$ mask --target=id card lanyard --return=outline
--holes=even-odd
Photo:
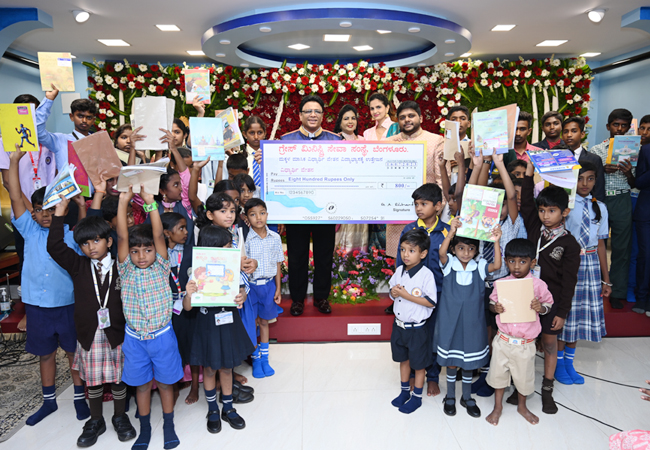
[[[181,292],[181,288],[179,276],[175,275],[172,270],[171,272],[170,270],[170,275],[175,284],[177,288],[177,294],[181,295],[180,294]],[[180,271],[182,260],[182,256],[180,252],[178,254],[178,260],[177,271],[180,275]]]
[[[39,151],[39,155],[35,162],[33,155],[31,154],[35,152],[28,152],[30,157],[31,162],[34,174],[33,181],[35,191],[36,190],[40,189],[42,187],[41,184],[41,180],[38,176],[38,167],[40,159],[40,148]]]
[[[539,254],[555,242],[559,238],[564,234],[559,234],[550,241],[541,248],[540,248],[542,236],[539,237],[537,245],[536,258],[535,258],[539,263]],[[538,263],[533,270],[533,274],[537,279],[541,278],[541,267]]]
[[[108,277],[108,286],[103,303],[99,292],[99,288],[95,269],[91,261],[91,270],[93,278],[95,292],[100,308],[97,312],[98,320],[98,325],[99,329],[103,329],[107,328],[111,326],[109,312],[107,306],[110,290],[111,282],[112,284],[113,260],[109,268]]]

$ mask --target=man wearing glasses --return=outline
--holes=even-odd
[[[291,224],[286,226],[287,248],[290,293],[292,298],[291,315],[298,316],[302,314],[308,285],[308,274],[310,235],[313,239],[314,272],[313,289],[314,304],[321,313],[328,314],[332,311],[327,299],[331,288],[331,274],[335,241],[335,224]],[[323,100],[319,96],[310,95],[303,98],[300,104],[300,113],[301,127],[297,130],[284,135],[279,139],[292,141],[307,140],[342,140],[340,136],[321,128],[325,108]]]

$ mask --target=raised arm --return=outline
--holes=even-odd
[[[503,154],[494,154],[493,158],[496,167],[501,175],[501,177],[506,193],[505,193],[508,206],[508,214],[513,224],[514,224],[518,216],[517,199],[516,191],[503,161]]]
[[[197,212],[203,205],[202,201],[198,197],[198,181],[203,167],[207,165],[210,161],[210,156],[206,160],[202,161],[196,161],[193,166],[189,183],[188,190],[188,194],[189,200],[193,210]]]
[[[444,158],[438,161],[439,168],[440,167],[443,198],[444,198],[446,202],[449,202],[449,194],[448,194],[450,187],[450,181],[446,166],[447,162]]]
[[[20,160],[25,154],[20,148],[18,144],[16,144],[16,151],[10,155],[10,162],[8,182],[10,188],[9,191],[11,203],[15,218],[18,219],[27,210],[27,206],[23,200],[24,196],[21,189],[19,174],[19,164]]]
[[[500,246],[500,240],[502,233],[500,226],[496,225],[491,231],[492,235],[495,239],[494,244],[494,262],[489,264],[487,268],[487,272],[493,272],[500,269],[502,264],[502,260]]]
[[[118,244],[118,259],[120,263],[124,262],[129,256],[129,237],[128,232],[127,209],[132,197],[133,197],[132,186],[130,186],[129,191],[120,193],[119,201],[118,205],[117,224],[116,228]]]
[[[156,208],[149,212],[149,218],[151,223],[155,248],[157,253],[161,255],[164,259],[168,259],[167,245],[164,238],[163,227],[158,208]],[[156,203],[152,194],[146,193],[142,184],[140,194],[146,205],[155,205]]]
[[[173,136],[171,132],[162,128],[159,130],[166,134],[160,138],[160,142],[167,143],[170,151],[170,154],[173,155],[176,165],[176,169],[179,173],[184,172],[187,168],[184,160],[178,151],[176,146],[173,141]]]
[[[464,188],[466,182],[465,163],[465,159],[463,151],[455,153],[454,157],[457,163],[458,171],[458,177],[454,193],[454,197],[458,205],[462,204],[462,199]],[[460,209],[457,210],[460,211]]]
[[[533,230],[538,230],[542,224],[539,218],[538,210],[534,196],[534,179],[533,181],[534,167],[530,160],[527,164],[525,176],[522,183],[521,196],[521,205],[520,212],[524,220],[524,224],[529,236],[534,235]]]
[[[492,155],[483,155],[482,163],[480,172],[477,184],[481,186],[487,186],[489,178],[491,165],[488,161],[492,162]]]
[[[443,241],[439,249],[439,259],[440,263],[444,266],[448,261],[447,255],[451,241],[455,235],[457,230],[461,225],[461,223],[458,216],[451,221],[450,225],[450,229],[447,235]]]
[[[47,250],[54,261],[71,274],[77,270],[80,260],[84,258],[66,244],[64,240],[64,221],[70,199],[66,199],[63,195],[59,195],[62,201],[55,206],[54,216],[51,223],[48,235],[47,244]]]

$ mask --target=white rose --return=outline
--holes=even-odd
[[[253,83],[251,87],[252,90],[254,91],[258,91],[259,89],[259,84],[257,83]]]
[[[271,77],[274,81],[278,79],[279,78],[279,74],[280,73],[277,72],[273,73]]]
[[[113,111],[109,109],[106,113],[107,117],[114,117],[114,115]]]
[[[372,78],[375,82],[379,81],[381,77],[379,75],[375,74]]]
[[[210,88],[209,89],[211,93],[215,92],[216,91],[216,87],[214,85],[210,85]]]
[[[309,84],[313,84],[315,82],[316,76],[315,74],[311,74],[309,80]]]
[[[280,89],[281,85],[281,83],[282,82],[278,81],[276,82],[275,82],[273,86],[275,90],[276,89]]]
[[[245,91],[249,89],[250,89],[250,85],[246,84],[244,84],[242,89]]]
[[[127,77],[121,77],[120,79],[120,83],[125,84],[129,81],[128,80]]]
[[[342,68],[338,70],[338,75],[345,75],[346,73],[345,69]]]
[[[141,75],[140,75],[136,77],[136,80],[141,83],[144,83],[145,82],[145,78]]]
[[[99,109],[99,114],[106,114],[106,109],[102,108]]]
[[[359,65],[361,67],[366,67],[368,66],[368,62],[366,61],[361,61]]]
[[[236,98],[240,97],[239,96],[239,91],[234,91],[233,96]]]
[[[156,81],[159,84],[163,84],[164,80],[165,79],[161,76],[157,78]]]
[[[286,86],[282,86],[282,92],[284,93],[288,92],[288,87]]]
[[[496,76],[501,77],[503,76],[503,72],[502,71],[498,71],[497,73],[496,71]]]
[[[110,86],[114,89],[118,89],[118,87],[119,87],[117,83],[114,83]]]
[[[94,79],[97,84],[102,85],[103,83],[103,78],[100,76],[95,76]]]
[[[357,74],[355,73],[357,72],[350,72],[349,76],[351,79],[355,78]]]
[[[304,76],[305,72],[304,68],[300,68],[299,70],[298,68],[298,74],[302,76],[303,74]]]
[[[446,116],[448,114],[448,110],[445,106],[444,108],[442,108],[440,112],[441,112],[441,115]]]
[[[580,95],[576,94],[573,98],[574,102],[578,102],[583,98]]]
[[[531,74],[532,76],[532,71],[529,70],[525,72],[524,75],[525,78],[530,78]]]
[[[573,92],[572,91],[571,87],[567,87],[564,92],[569,93]]]
[[[230,85],[227,83],[223,85],[223,90],[228,90],[230,89]]]
[[[328,75],[329,74],[329,70],[328,69],[324,69],[323,72],[324,75]]]
[[[544,82],[544,86],[547,87],[551,86],[550,85],[550,80],[545,80]]]
[[[498,88],[501,87],[501,83],[499,82],[495,82],[493,86],[494,88]]]
[[[513,77],[518,77],[520,74],[520,70],[517,69],[511,72],[511,73]]]
[[[106,98],[108,102],[114,103],[116,101],[115,97],[111,94],[109,94]]]
[[[283,74],[283,79],[286,81],[290,81],[291,77],[290,75],[286,74],[284,76]]]
[[[112,125],[116,125],[118,124],[118,120],[116,119],[112,119],[111,122]]]
[[[268,70],[263,70],[260,72],[260,76],[262,77],[266,77],[268,74]]]
[[[156,89],[157,88],[153,85],[149,85],[148,90],[152,93],[154,93]]]
[[[558,59],[554,59],[551,63],[552,66],[556,67],[560,65],[561,63],[562,62]]]
[[[367,70],[368,75],[369,74],[373,74],[374,73],[374,69],[373,67],[369,67]]]
[[[217,74],[221,74],[223,72],[223,68],[224,67],[221,66],[217,67],[216,72]]]
[[[574,76],[572,79],[572,83],[576,83],[580,81],[583,77],[578,75],[579,76]]]
[[[318,83],[319,85],[320,86],[324,88],[326,85],[325,81],[322,81],[322,80]]]
[[[251,70],[247,68],[244,70],[244,74],[246,75],[250,75],[251,74]]]
[[[125,66],[121,63],[116,63],[114,67],[114,69],[116,72],[120,72],[124,67]]]
[[[570,105],[571,105],[575,102],[574,101],[570,99],[571,100],[567,100],[567,104]]]
[[[349,71],[353,70],[354,67],[353,66],[351,63],[349,63],[344,67]]]
[[[343,84],[339,84],[338,91],[340,93],[345,93],[346,91],[345,86]]]
[[[563,80],[559,80],[557,83],[557,86],[562,87],[564,86],[564,82]]]
[[[241,111],[238,111],[238,119],[241,119],[239,120],[243,119],[244,115]]]
[[[573,74],[575,72],[575,68],[573,67],[572,67],[568,69],[568,73]]]
[[[480,85],[483,86],[487,86],[488,84],[487,80],[486,79],[482,79],[480,82]]]
[[[513,80],[513,86],[516,86],[514,87],[518,86],[519,82],[519,80]]]
[[[541,73],[541,76],[544,77],[548,77],[550,73],[548,70],[544,69],[543,69]]]
[[[142,72],[146,72],[148,70],[148,66],[144,64],[141,64],[138,66],[140,71]]]
[[[460,93],[456,93],[454,97],[456,101],[460,101],[461,99],[461,95]]]
[[[402,86],[400,90],[401,95],[402,94],[404,94],[408,91],[406,91],[406,87]]]
[[[450,100],[447,102],[447,106],[451,107],[455,106],[455,102],[454,100]]]
[[[106,84],[113,84],[114,81],[112,77],[108,75],[107,74],[104,78]]]
[[[482,79],[486,79],[489,76],[487,72],[482,72],[480,76]]]
[[[179,96],[178,95],[178,91],[176,89],[172,89],[170,92],[173,97]]]
[[[103,122],[99,122],[98,127],[103,130],[107,129],[106,128],[106,124]]]
[[[273,91],[272,87],[267,87],[266,90],[266,94],[271,94]]]
[[[415,92],[422,92],[423,89],[419,86],[415,88]]]
[[[258,79],[258,75],[255,74],[251,75],[251,77],[252,81],[256,81]]]
[[[318,66],[318,70],[320,71],[324,70],[324,64],[323,66],[322,64]]]
[[[128,82],[128,88],[131,89],[135,89],[135,83],[131,81],[132,82]]]
[[[426,74],[427,72],[427,74],[431,72],[431,69],[429,67],[425,67],[424,70]]]
[[[267,86],[268,84],[268,83],[267,79],[263,79],[260,81],[260,85],[263,86]]]

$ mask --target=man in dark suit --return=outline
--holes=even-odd
[[[566,118],[562,125],[562,139],[565,143],[568,149],[572,151],[579,162],[584,161],[588,161],[594,164],[597,168],[596,179],[596,183],[594,189],[594,195],[600,201],[605,202],[606,195],[605,190],[604,168],[600,157],[587,151],[582,145],[582,141],[585,136],[585,123],[584,118],[577,116]]]
[[[635,291],[636,303],[633,310],[650,316],[650,115],[646,115],[640,120],[639,133],[642,137],[642,144],[636,169],[635,185],[640,191],[636,204],[633,217],[636,229],[638,244],[638,253],[636,265],[636,286]]]
[[[292,299],[291,314],[297,317],[303,313],[304,301],[307,293],[310,235],[313,241],[314,271],[313,290],[314,304],[321,313],[331,313],[331,308],[327,299],[331,288],[331,274],[335,244],[335,225],[327,224],[315,224],[291,224],[286,226],[287,250],[290,294]],[[321,128],[325,106],[323,100],[314,94],[302,98],[299,109],[302,126],[298,130],[282,135],[281,140],[341,140],[340,136]]]
[[[562,126],[562,115],[556,111],[549,111],[543,115],[541,120],[542,130],[544,133],[545,138],[537,143],[533,144],[533,146],[547,150],[566,144],[561,140]]]

